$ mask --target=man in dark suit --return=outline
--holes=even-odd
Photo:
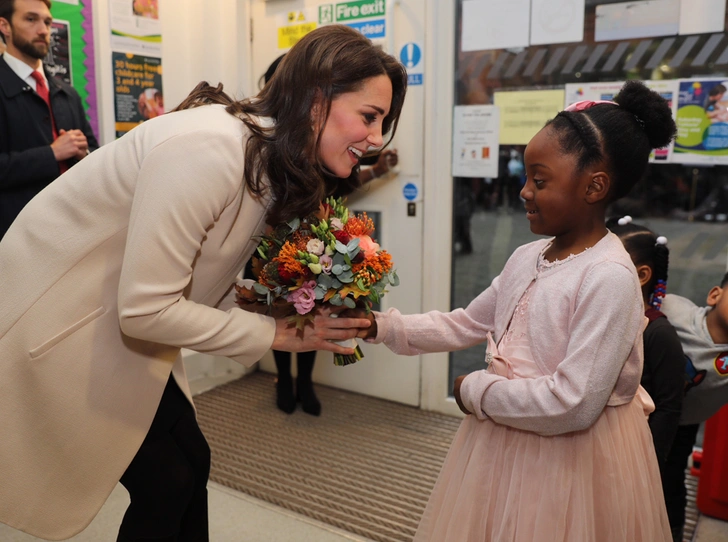
[[[42,60],[49,51],[52,17],[50,12],[51,0],[0,0],[0,30],[7,49],[0,58],[0,237],[1,239],[17,215],[34,196],[70,167],[99,146],[86,117],[81,100],[77,92],[65,82],[51,78],[43,68]]]

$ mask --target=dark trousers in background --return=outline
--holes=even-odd
[[[685,471],[696,440],[700,424],[679,426],[665,465],[665,473],[663,481],[667,512],[671,529],[673,534],[673,540],[681,542],[685,521],[685,510],[687,499],[687,492],[685,484]]]
[[[139,450],[119,482],[129,491],[131,503],[124,516],[119,532],[118,542],[205,542],[209,540],[208,528],[207,485],[210,468],[210,448],[197,423],[193,408],[170,374],[170,376],[156,414],[149,431]]]

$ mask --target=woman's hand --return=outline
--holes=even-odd
[[[384,150],[379,156],[376,163],[372,167],[373,177],[380,177],[387,173],[393,167],[397,165],[398,161],[398,157],[397,150]]]
[[[302,330],[298,330],[295,325],[287,319],[276,319],[276,332],[271,348],[278,351],[301,352],[316,350],[324,350],[345,355],[354,355],[354,349],[341,346],[330,341],[342,341],[357,337],[362,330],[370,327],[370,321],[365,318],[340,317],[334,318],[330,317],[332,310],[325,308],[317,311],[312,325],[306,324]]]
[[[455,379],[453,390],[453,394],[457,404],[460,409],[464,414],[468,415],[472,414],[464,405],[461,398],[460,391],[461,386],[463,381],[468,375],[461,375]]]

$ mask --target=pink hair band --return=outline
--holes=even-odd
[[[583,111],[597,105],[605,104],[618,105],[615,101],[599,100],[594,101],[588,100],[583,100],[572,104],[566,107],[564,111],[571,112],[578,112]]]

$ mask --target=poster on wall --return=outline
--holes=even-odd
[[[565,93],[563,89],[552,90],[505,91],[494,93],[494,104],[500,108],[500,129],[499,144],[504,145],[527,145],[532,137],[552,118],[563,109],[564,97]]]
[[[127,53],[112,52],[114,83],[115,129],[117,139],[146,120],[156,117],[164,113],[164,105],[162,83],[162,66],[160,58],[149,57]]]
[[[52,3],[51,11],[54,21],[51,31],[51,51],[45,60],[49,67],[49,71],[73,86],[80,96],[93,131],[98,135],[98,122],[95,73],[93,27],[93,2],[87,1],[81,3],[77,0],[57,0]]]
[[[624,81],[599,83],[569,84],[565,86],[565,107],[582,100],[613,100],[624,84]],[[645,80],[645,85],[657,92],[667,101],[675,118],[677,110],[678,80]],[[650,162],[662,163],[671,162],[674,151],[674,145],[670,144],[667,148],[654,150],[650,156]]]
[[[499,147],[498,140],[500,121],[498,107],[491,105],[464,105],[454,107],[453,132],[452,173],[453,177],[460,177],[493,178],[498,177],[498,155]]]
[[[279,16],[277,22],[278,50],[288,50],[304,36],[319,27],[331,24],[341,24],[351,27],[373,41],[380,40],[386,38],[386,0],[355,0],[346,2],[330,3],[322,3],[317,6],[290,11]]]
[[[111,48],[115,51],[123,51],[142,55],[147,54],[155,56],[161,56],[162,37],[161,32],[161,23],[159,16],[158,0],[109,0],[109,11],[111,34]]]
[[[674,162],[683,163],[728,164],[728,96],[724,96],[728,88],[728,80],[724,78],[707,78],[704,79],[680,80],[676,115],[677,133],[673,158]]]
[[[69,85],[73,85],[71,58],[70,24],[68,21],[54,20],[51,27],[50,46],[49,51],[43,62],[47,71],[53,76],[61,79]]]
[[[287,50],[291,48],[304,36],[317,28],[317,24],[318,8],[307,8],[293,11],[279,15],[277,22],[277,33],[278,37],[277,41],[279,50]]]

